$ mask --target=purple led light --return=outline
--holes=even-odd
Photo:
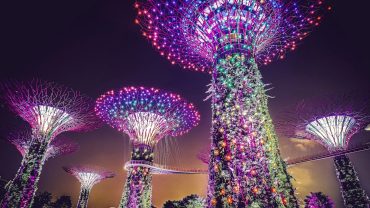
[[[199,124],[200,116],[193,104],[187,102],[178,95],[153,88],[135,87],[126,87],[116,91],[110,91],[103,95],[97,99],[95,109],[96,113],[100,118],[111,126],[130,135],[130,138],[138,142],[149,143],[156,142],[166,136],[180,136]]]

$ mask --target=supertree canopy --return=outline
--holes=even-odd
[[[294,115],[290,115],[286,120],[282,128],[288,136],[295,136],[299,138],[310,139],[317,141],[323,145],[331,152],[337,152],[348,149],[349,142],[354,134],[363,129],[368,122],[369,117],[364,115],[362,104],[355,104],[353,98],[347,96],[341,97],[333,97],[321,98],[318,100],[304,101],[299,104],[295,110]],[[346,207],[368,207],[370,203],[369,199],[365,192],[361,187],[357,174],[348,156],[344,154],[334,157],[334,161],[337,177],[341,187],[342,196]]]
[[[313,26],[319,25],[324,10],[331,9],[321,0],[186,0],[171,1],[165,0],[143,0],[134,4],[138,11],[136,22],[142,26],[144,36],[150,40],[155,48],[173,64],[177,63],[186,69],[192,69],[196,71],[208,71],[212,76],[212,82],[210,90],[212,97],[213,120],[211,152],[209,168],[208,206],[235,207],[249,206],[272,207],[294,207],[298,206],[286,167],[280,156],[277,139],[268,110],[265,86],[262,81],[262,77],[256,63],[269,64],[275,57],[284,58],[286,51],[295,50],[299,41],[306,37]]]
[[[9,207],[29,207],[33,199],[46,154],[53,139],[59,134],[66,131],[77,131],[88,130],[96,127],[99,123],[93,111],[93,102],[88,98],[73,90],[54,83],[37,80],[27,82],[10,82],[2,85],[2,96],[12,110],[19,116],[30,124],[32,133],[30,138],[30,142],[20,168],[15,177],[7,187],[7,193],[0,205],[2,208]]]
[[[109,178],[113,178],[115,175],[114,173],[103,169],[99,167],[87,166],[74,166],[72,167],[63,167],[64,170],[68,173],[69,173],[78,179],[81,184],[81,189],[79,198],[77,206],[77,208],[87,208],[88,200],[90,192],[93,186],[105,179]]]
[[[219,58],[226,54],[241,53],[264,64],[270,63],[274,57],[284,58],[286,52],[295,49],[299,41],[306,37],[311,28],[318,25],[322,18],[322,10],[327,8],[322,0],[311,0],[307,1],[297,0],[193,0],[168,1],[164,0],[148,0],[142,3],[138,2],[134,5],[138,10],[138,17],[135,22],[143,26],[143,35],[152,41],[153,45],[159,50],[161,54],[174,63],[178,63],[186,69],[193,69],[197,71],[212,71]]]
[[[282,131],[289,136],[295,136],[302,138],[315,140],[325,146],[329,151],[334,152],[344,150],[346,150],[353,135],[362,130],[366,125],[370,118],[363,113],[363,104],[360,100],[358,104],[354,103],[357,98],[353,96],[348,96],[327,96],[327,98],[320,98],[309,100],[301,101],[293,112],[290,111],[282,123]]]
[[[167,136],[179,136],[187,132],[199,123],[200,116],[193,104],[187,102],[182,98],[179,95],[152,88],[136,87],[126,87],[116,91],[110,91],[100,97],[96,102],[96,111],[97,115],[114,128],[129,135],[133,148],[131,158],[132,161],[142,161],[142,164],[152,164],[154,155],[153,150],[158,141]],[[151,182],[152,178],[150,168],[146,166],[137,165],[130,168],[121,201],[120,207],[151,207],[151,197],[152,193]]]
[[[48,159],[56,157],[73,153],[79,150],[79,145],[75,142],[72,140],[65,137],[57,137],[56,139],[52,140],[46,151],[45,155],[44,156],[44,161],[45,163]],[[8,137],[8,141],[14,145],[22,156],[23,157],[25,157],[32,142],[31,137],[32,139],[32,135],[31,131],[27,130],[21,130],[23,131],[12,132]]]
[[[312,193],[312,192],[307,196],[306,197],[304,201],[305,203],[305,208],[334,208],[334,204],[332,200],[321,192]]]

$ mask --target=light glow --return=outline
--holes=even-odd
[[[48,106],[38,105],[33,108],[34,111],[36,115],[38,127],[39,131],[43,134],[47,134],[52,133],[59,127],[71,121],[72,121],[72,117],[67,113],[63,111],[53,107]]]
[[[347,145],[348,134],[351,130],[354,125],[355,125],[356,121],[353,117],[347,116],[336,115],[334,116],[330,116],[321,118],[313,121],[306,126],[306,131],[320,138],[325,145],[331,149],[345,149]]]
[[[99,181],[100,177],[100,175],[96,173],[88,172],[81,172],[76,175],[78,179],[81,183],[81,187],[82,186],[85,188],[90,189]]]
[[[370,131],[370,124],[366,126],[368,127],[365,128],[366,131]]]
[[[171,127],[171,123],[167,122],[163,116],[154,113],[146,112],[139,112],[129,115],[127,118],[127,130],[130,136],[134,143],[143,144],[151,146],[155,144],[174,127]]]
[[[115,174],[109,171],[107,171],[99,167],[81,166],[77,166],[73,167],[63,167],[64,170],[77,178],[81,184],[82,189],[87,189],[89,190],[96,184],[105,179],[110,178],[114,178]]]

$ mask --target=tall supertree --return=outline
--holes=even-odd
[[[327,196],[321,192],[317,192],[313,193],[311,192],[307,197],[306,195],[305,201],[304,199],[305,204],[304,208],[334,208],[334,204],[332,200]]]
[[[326,147],[328,151],[333,153],[347,150],[353,135],[364,128],[369,121],[369,117],[365,115],[362,104],[355,103],[353,96],[344,96],[332,97],[328,96],[327,98],[321,98],[317,100],[302,101],[293,112],[289,113],[282,123],[282,129],[287,136],[314,140]],[[342,195],[344,201],[345,207],[352,208],[368,208],[370,204],[369,198],[361,187],[358,176],[348,156],[344,154],[334,157],[334,161],[337,177],[340,184]]]
[[[160,140],[168,136],[179,136],[184,134],[199,123],[200,116],[193,104],[187,102],[178,95],[153,88],[135,87],[126,87],[116,91],[109,91],[97,100],[95,109],[98,116],[104,121],[114,128],[129,135],[133,148],[131,156],[131,161],[139,164],[130,168],[121,201],[119,207],[134,207],[146,208],[151,207],[152,203],[151,197],[152,193],[151,181],[152,179],[150,165],[153,164],[154,154],[153,154],[155,146]]]
[[[73,153],[79,150],[79,145],[75,142],[72,140],[65,137],[59,137],[53,140],[52,140],[50,144],[47,149],[43,159],[45,164],[48,159]],[[10,143],[14,145],[22,156],[23,157],[25,157],[32,142],[31,137],[32,139],[32,133],[31,131],[27,129],[28,130],[23,130],[15,132],[10,133],[7,138]]]
[[[1,203],[1,208],[16,207],[28,207],[32,204],[32,200],[36,191],[39,178],[45,160],[44,159],[50,144],[56,136],[63,132],[70,131],[80,131],[92,129],[99,123],[93,111],[93,103],[90,99],[71,89],[49,82],[37,80],[27,82],[10,82],[2,85],[2,94],[10,109],[24,120],[30,124],[32,133],[28,149],[24,156],[20,167],[15,177],[7,187],[7,193]]]
[[[63,167],[64,170],[68,173],[69,173],[78,179],[81,184],[81,188],[79,197],[77,205],[77,208],[87,208],[88,201],[90,192],[93,186],[105,179],[109,178],[113,178],[115,175],[114,173],[103,169],[99,167],[87,166],[74,166],[72,167]]]
[[[155,48],[173,64],[177,63],[186,69],[209,72],[212,76],[210,91],[212,95],[212,111],[213,109],[211,155],[209,167],[208,207],[243,207],[248,206],[273,207],[298,207],[297,203],[286,167],[280,156],[276,134],[268,111],[266,90],[256,63],[266,64],[271,63],[274,57],[284,58],[286,51],[295,50],[298,42],[308,35],[310,28],[318,25],[322,18],[321,13],[329,7],[324,6],[323,0],[179,0],[175,1],[161,0],[143,0],[134,4],[138,11],[138,16],[135,21],[142,26],[144,36],[150,40]]]

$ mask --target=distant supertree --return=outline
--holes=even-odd
[[[294,207],[298,206],[286,167],[280,156],[276,134],[268,111],[266,90],[256,63],[266,64],[271,63],[274,57],[284,58],[287,51],[295,50],[300,40],[307,36],[311,28],[318,25],[322,18],[322,12],[330,7],[324,6],[323,0],[179,0],[175,1],[161,0],[143,0],[134,4],[138,11],[136,23],[141,25],[143,29],[143,35],[150,40],[155,48],[173,64],[180,64],[183,68],[198,71],[208,71],[212,76],[212,83],[210,89],[213,113],[211,154],[209,168],[208,207],[242,207],[246,206],[275,207]]]
[[[32,130],[32,134],[27,152],[23,158],[21,165],[15,177],[7,187],[7,193],[0,205],[2,208],[15,207],[28,207],[32,204],[32,200],[36,190],[39,177],[44,163],[44,159],[50,144],[56,136],[63,132],[88,130],[94,128],[98,123],[93,110],[93,105],[91,100],[77,92],[65,87],[49,82],[36,80],[28,82],[13,82],[2,84],[2,95],[11,110],[30,124]]]
[[[114,173],[103,169],[99,167],[87,166],[75,166],[73,167],[63,167],[64,170],[77,178],[81,184],[81,189],[79,199],[77,204],[77,208],[87,208],[88,201],[90,192],[93,186],[105,179],[109,178],[113,178],[115,175]]]
[[[56,139],[52,140],[48,147],[44,156],[44,164],[48,159],[56,157],[73,153],[79,150],[79,145],[75,142],[72,140],[65,137],[57,137]],[[31,131],[27,129],[28,130],[23,130],[15,132],[10,133],[8,136],[8,141],[14,145],[22,156],[23,157],[25,157],[32,142],[32,135]]]
[[[321,192],[317,192],[313,193],[312,192],[307,196],[306,197],[304,201],[305,203],[305,208],[334,208],[334,204],[332,200],[327,196]]]
[[[332,97],[328,97],[310,101],[304,101],[299,104],[292,115],[287,116],[282,126],[282,130],[289,136],[294,136],[300,138],[310,139],[319,142],[331,152],[336,152],[348,149],[349,142],[354,134],[363,129],[369,120],[367,116],[363,112],[362,105],[354,103],[354,96]],[[357,174],[348,156],[344,154],[334,157],[334,162],[338,180],[340,183],[342,195],[346,207],[353,208],[367,208],[370,204],[369,198],[361,187]]]
[[[107,123],[114,128],[129,135],[133,148],[131,157],[131,161],[142,162],[143,166],[138,163],[135,167],[130,168],[120,204],[120,207],[137,207],[144,208],[151,207],[152,203],[151,199],[152,191],[151,182],[152,178],[150,169],[147,165],[153,164],[154,148],[158,141],[167,136],[178,136],[184,134],[199,123],[200,117],[193,104],[187,102],[182,98],[179,95],[152,88],[136,87],[126,87],[118,91],[109,91],[97,100],[95,109],[98,116]]]

